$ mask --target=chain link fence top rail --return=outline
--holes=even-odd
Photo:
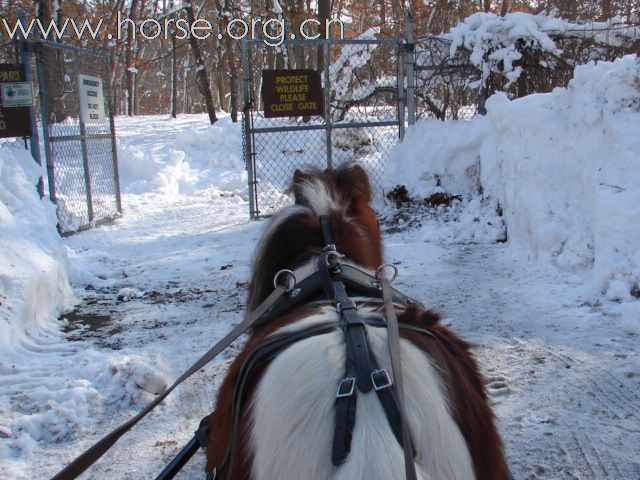
[[[328,49],[329,66],[323,72],[323,88],[328,87],[325,73],[328,69],[329,95],[324,95],[329,101],[329,123],[321,116],[306,118],[264,118],[260,83],[262,70],[285,66],[276,52],[263,51],[266,47],[258,43],[249,44],[250,89],[255,108],[244,113],[250,116],[250,130],[245,137],[245,148],[251,148],[256,197],[257,215],[264,216],[271,215],[293,201],[288,189],[295,169],[308,167],[327,168],[329,157],[333,168],[348,162],[356,162],[367,169],[377,194],[381,194],[384,173],[391,149],[398,141],[398,67],[399,43],[330,43]],[[288,46],[285,51],[291,68],[316,68],[323,63],[322,42],[313,44]],[[327,141],[327,128],[330,128],[331,142]]]
[[[57,205],[60,232],[64,234],[72,233],[115,218],[121,211],[117,164],[114,147],[115,143],[109,107],[109,71],[104,55],[84,49],[64,47],[43,42],[38,44],[37,61],[40,74],[42,97],[43,128],[47,128],[45,142],[48,149],[48,168],[51,196]],[[82,123],[80,117],[80,96],[78,83],[80,74],[101,78],[104,91],[105,123]]]

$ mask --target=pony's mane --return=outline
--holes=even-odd
[[[273,288],[273,275],[282,268],[294,269],[320,253],[324,245],[320,216],[328,217],[336,248],[352,261],[366,267],[374,269],[382,263],[382,248],[376,216],[370,206],[371,192],[368,176],[362,167],[355,165],[346,165],[333,170],[310,169],[303,172],[296,170],[291,188],[295,199],[295,205],[285,208],[271,219],[261,239],[253,265],[248,304],[250,310],[254,310]]]

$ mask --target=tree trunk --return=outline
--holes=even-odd
[[[227,37],[225,54],[226,59],[225,64],[228,70],[229,76],[230,111],[231,117],[233,123],[238,122],[238,76],[237,67],[233,50],[233,43],[229,37]]]
[[[601,10],[602,12],[600,20],[605,21],[609,19],[613,16],[611,0],[602,0],[601,5]]]
[[[235,60],[236,57],[234,53],[234,42],[230,36],[226,34],[225,39],[225,50],[224,54],[225,60],[224,64],[229,72],[230,113],[232,122],[236,123],[238,119],[238,67]],[[231,16],[232,5],[230,0],[225,0],[224,5],[224,14],[225,32],[227,29],[229,20]]]
[[[214,124],[217,120],[215,109],[209,83],[208,75],[206,70],[197,39],[192,34],[189,38],[189,43],[194,57],[196,68],[196,81],[199,91],[204,98],[209,118],[211,124]],[[195,22],[195,18],[192,3],[187,3],[184,7],[187,17],[188,24],[191,25]]]
[[[176,42],[175,33],[173,33],[171,37],[171,46],[172,50],[171,61],[171,86],[172,90],[171,95],[171,118],[177,118],[178,87],[178,64],[176,48],[177,47]]]
[[[135,34],[132,30],[131,24],[126,24],[127,37],[125,55],[125,59],[127,98],[127,110],[126,114],[129,116],[134,116],[135,93],[135,75],[133,62],[133,58],[135,45]],[[136,13],[138,4],[138,0],[131,0],[128,18],[135,22],[136,20]]]
[[[509,0],[503,0],[501,7],[500,14],[501,16],[505,16],[509,11],[510,6],[509,5]]]
[[[57,123],[63,121],[67,116],[64,101],[64,95],[65,89],[64,82],[65,70],[64,53],[56,49],[50,47],[42,48],[42,53],[41,57],[44,65],[47,79],[46,84],[49,121]],[[53,13],[48,0],[37,0],[38,12],[38,18],[43,25],[48,25],[52,18]]]
[[[326,34],[326,25],[331,16],[331,0],[318,0],[318,21],[320,22],[319,29],[320,38],[327,38]],[[317,54],[317,71],[323,72],[324,67],[323,50],[323,46],[319,44]]]

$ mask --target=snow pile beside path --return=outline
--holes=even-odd
[[[640,221],[640,136],[637,129],[640,124],[640,64],[635,56],[628,56],[613,62],[601,62],[577,67],[574,78],[566,89],[558,89],[546,95],[534,95],[511,102],[501,93],[488,100],[488,117],[491,123],[491,134],[483,146],[481,181],[486,191],[496,196],[503,205],[511,240],[534,255],[567,270],[575,270],[593,266],[596,282],[609,298],[628,300],[640,281]]]
[[[157,355],[143,356],[132,354],[103,352],[92,348],[77,351],[74,346],[60,342],[46,351],[34,354],[29,362],[25,357],[5,372],[4,380],[0,388],[0,411],[4,412],[0,422],[0,457],[2,461],[4,478],[21,479],[31,478],[29,464],[41,451],[44,445],[65,442],[93,434],[96,430],[95,425],[106,417],[113,418],[114,412],[126,411],[134,414],[168,386],[169,380],[159,367],[166,371],[166,366]]]
[[[62,328],[67,325],[58,319],[61,313],[71,308],[76,301],[71,287],[67,251],[56,229],[57,220],[54,206],[46,199],[40,200],[35,187],[41,172],[20,141],[5,141],[0,143],[0,378],[0,457],[2,465],[1,478],[30,478],[28,464],[30,457],[41,451],[43,444],[60,442],[92,431],[91,425],[103,416],[127,408],[137,410],[167,386],[166,367],[156,355],[141,356],[128,353],[96,350],[86,343],[68,342]]]
[[[431,119],[422,121],[407,131],[403,142],[393,149],[385,178],[384,190],[389,192],[399,185],[405,186],[409,195],[416,203],[409,212],[399,218],[400,223],[407,220],[412,224],[416,220],[402,217],[420,215],[428,203],[427,198],[444,194],[459,196],[457,200],[430,208],[425,218],[421,219],[422,226],[417,234],[423,240],[443,243],[477,243],[503,241],[505,237],[504,226],[496,201],[491,198],[481,198],[480,171],[480,151],[481,145],[489,130],[489,123],[485,117],[476,117],[472,122],[454,121],[443,122]]]
[[[471,196],[477,193],[479,188],[480,145],[488,133],[489,123],[486,118],[478,116],[472,121],[450,121],[444,122],[433,119],[421,121],[415,126],[407,130],[404,140],[394,148],[385,181],[385,190],[388,191],[397,185],[403,185],[411,192],[426,197],[443,189],[451,193]]]
[[[57,221],[54,206],[47,200],[40,200],[35,187],[40,175],[40,169],[23,146],[22,141],[0,143],[0,251],[0,350],[3,354],[23,348],[33,350],[59,335],[57,318],[60,313],[71,306],[74,299],[68,279],[68,268],[66,254],[61,239],[56,230]],[[0,358],[0,372],[5,370],[4,358]]]
[[[242,143],[240,123],[232,123],[228,116],[222,117],[214,125],[210,125],[206,115],[199,115],[184,115],[177,119],[170,119],[160,116],[154,116],[127,118],[121,117],[117,119],[117,129],[119,140],[119,162],[122,190],[127,193],[138,194],[152,192],[159,192],[167,195],[190,194],[200,190],[212,187],[224,192],[243,193],[247,190],[246,173],[242,156]],[[167,123],[173,124],[174,129],[167,129]],[[168,141],[167,134],[173,137]]]
[[[640,64],[634,55],[613,61],[578,66],[568,88],[509,101],[504,94],[494,95],[487,103],[487,119],[476,119],[463,125],[458,122],[437,123],[432,121],[420,122],[408,132],[404,143],[394,150],[387,185],[405,184],[413,197],[430,195],[438,182],[450,194],[473,196],[481,184],[485,199],[497,201],[503,211],[511,245],[528,256],[572,272],[592,268],[597,285],[610,299],[628,300],[638,293],[640,281],[640,221],[640,136],[637,131],[640,120]]]

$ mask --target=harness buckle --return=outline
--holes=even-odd
[[[325,263],[327,268],[331,273],[336,274],[340,272],[342,265],[341,259],[346,256],[340,253],[335,250],[335,246],[331,245],[329,247],[334,247],[326,252],[325,257]]]
[[[355,392],[356,378],[354,377],[347,377],[342,379],[340,383],[337,391],[336,398],[343,398],[350,397]]]
[[[387,370],[385,369],[377,369],[371,373],[371,377],[373,385],[375,391],[379,391],[388,388],[392,386],[392,382]]]
[[[357,308],[355,304],[351,299],[347,298],[342,302],[337,302],[336,304],[336,308],[337,312],[341,314],[346,311],[353,310],[357,310]]]

